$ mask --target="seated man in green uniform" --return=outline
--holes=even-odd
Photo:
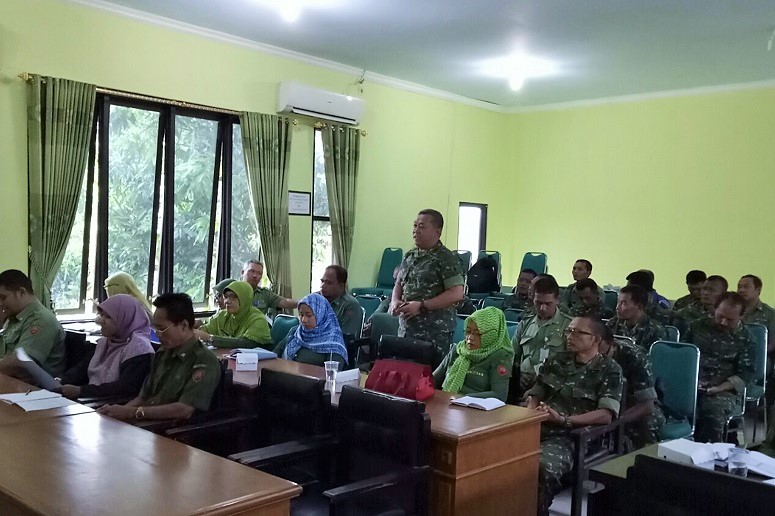
[[[503,302],[503,309],[510,309],[525,310],[530,305],[532,305],[532,300],[529,296],[529,292],[530,284],[537,275],[536,271],[529,269],[525,269],[520,272],[513,293],[505,298]]]
[[[513,361],[513,351],[508,335],[505,317],[502,311],[495,307],[487,307],[475,312],[466,319],[465,340],[453,345],[449,353],[433,373],[435,386],[446,391],[477,397],[494,397],[506,402]]]
[[[297,300],[281,297],[269,289],[259,286],[264,272],[264,264],[256,260],[250,260],[245,263],[241,273],[241,280],[247,282],[253,287],[254,291],[253,305],[267,316],[270,310],[275,311],[279,309],[292,309],[296,308]]]
[[[673,304],[672,309],[674,312],[682,309],[694,302],[700,303],[700,295],[702,287],[707,278],[705,272],[700,270],[692,270],[687,273],[685,280],[689,294],[677,299]]]
[[[623,377],[626,381],[626,392],[622,392],[626,399],[626,410],[620,417],[626,421],[625,427],[628,451],[632,451],[659,441],[661,429],[665,421],[664,415],[659,405],[653,377],[647,353],[639,346],[635,345],[626,339],[615,339],[611,329],[606,326],[604,336],[600,346],[600,353],[614,359],[622,370]]]
[[[647,353],[654,342],[665,339],[666,333],[664,326],[651,318],[645,312],[648,299],[646,291],[637,285],[629,285],[622,288],[618,295],[616,310],[617,315],[609,320],[607,324],[614,334],[629,337]]]
[[[151,323],[161,342],[161,347],[155,356],[152,368],[138,396],[124,405],[106,405],[97,410],[102,414],[125,421],[168,419],[184,420],[190,418],[197,410],[204,411],[209,409],[213,394],[220,381],[221,369],[217,358],[194,334],[194,311],[191,298],[184,293],[166,293],[156,298],[153,303],[156,308]]]
[[[594,316],[601,319],[611,319],[614,315],[614,311],[604,304],[601,294],[602,290],[598,286],[594,280],[590,278],[585,278],[576,282],[575,287],[575,292],[578,298],[579,302],[573,305],[566,313],[574,317],[587,315]]]
[[[759,277],[749,274],[741,277],[738,283],[737,291],[744,299],[746,303],[743,319],[743,323],[754,323],[764,325],[768,330],[768,358],[771,352],[775,350],[775,309],[766,304],[761,301],[760,297],[763,285],[762,281]]]
[[[578,282],[590,278],[592,270],[592,265],[590,261],[585,259],[579,259],[574,264],[572,271],[574,282],[564,289],[560,299],[560,306],[563,311],[570,314],[576,307],[582,303],[578,291],[579,289]],[[604,292],[602,288],[597,287],[596,293],[601,303],[604,298]]]
[[[741,322],[746,301],[739,294],[732,292],[724,292],[719,299],[712,318],[697,319],[681,339],[697,346],[700,352],[699,381],[697,407],[697,416],[694,440],[698,442],[725,442],[724,428],[729,417],[740,410],[740,396],[746,386],[753,378],[755,370],[755,345],[751,333]]]
[[[674,312],[672,322],[682,333],[686,331],[691,323],[699,319],[712,317],[715,309],[716,304],[721,295],[728,290],[728,282],[724,277],[717,275],[712,275],[707,277],[700,290],[700,300],[691,302],[683,308]]]
[[[357,300],[347,292],[347,286],[348,274],[346,269],[337,265],[331,265],[326,268],[321,281],[320,294],[329,301],[338,321],[343,334],[348,334],[356,338],[360,337],[363,321],[363,312],[361,307]]]
[[[13,354],[17,348],[21,348],[40,366],[52,376],[59,376],[64,372],[65,362],[65,334],[54,313],[42,305],[34,294],[31,281],[22,271],[10,269],[0,273],[0,310],[6,318],[0,337],[0,372],[14,376],[18,376],[20,372],[17,367],[18,363]]]
[[[591,317],[577,317],[572,320],[566,329],[568,349],[555,355],[544,363],[534,385],[527,393],[527,408],[545,411],[550,417],[541,424],[541,453],[539,467],[538,514],[547,514],[553,497],[561,488],[561,478],[573,468],[574,442],[569,431],[575,427],[609,424],[619,413],[622,390],[622,372],[620,366],[611,358],[600,354],[599,347],[606,330],[600,321]]]
[[[512,342],[515,354],[514,361],[514,376],[519,378],[519,390],[516,394],[512,392],[511,401],[515,402],[522,398],[524,394],[534,383],[540,367],[545,361],[556,353],[565,350],[565,341],[564,332],[571,320],[569,316],[565,315],[558,309],[559,295],[559,287],[555,279],[551,276],[547,275],[536,281],[534,288],[534,300],[535,315],[522,319],[515,332]]]

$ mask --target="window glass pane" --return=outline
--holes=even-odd
[[[142,293],[146,291],[149,259],[154,182],[159,112],[111,105],[109,126],[108,185],[108,274],[122,271],[132,275]]]
[[[86,190],[88,175],[85,171],[76,214],[73,224],[72,230],[60,269],[53,283],[51,291],[51,298],[55,310],[79,309],[80,305],[80,287],[82,276],[82,263],[85,258],[83,254],[83,241],[85,217]]]
[[[195,303],[203,303],[207,300],[204,287],[207,268],[208,238],[210,231],[210,220],[217,131],[218,122],[197,118],[176,116],[175,127],[175,163],[174,254],[173,287],[176,292],[187,292]]]
[[[324,164],[325,160],[322,139],[322,134],[320,130],[315,130],[314,157],[314,178],[313,193],[314,197],[313,204],[313,215],[319,217],[329,217],[329,212],[327,192],[326,188]]]
[[[481,244],[481,222],[482,212],[481,208],[473,206],[459,206],[458,245],[457,249],[470,251],[472,256],[471,259],[472,264],[476,261]]]
[[[314,220],[312,228],[312,262],[310,292],[319,292],[321,279],[326,267],[333,263],[332,241],[331,226],[330,221],[324,221]]]
[[[259,259],[260,247],[260,239],[252,206],[250,201],[248,181],[243,154],[241,126],[236,123],[233,127],[232,187],[232,199],[231,254],[231,277],[237,279],[244,263],[251,259]]]

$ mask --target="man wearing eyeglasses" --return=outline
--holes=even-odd
[[[548,419],[541,424],[541,453],[539,469],[539,514],[547,514],[553,497],[561,488],[561,478],[572,469],[574,442],[569,432],[574,427],[608,424],[618,415],[622,392],[622,370],[614,360],[600,353],[600,345],[606,330],[600,320],[590,317],[576,317],[569,324],[565,332],[567,339],[567,351],[559,352],[545,362],[541,368],[535,384],[527,393],[527,408],[542,411],[548,414]]]
[[[196,410],[205,411],[209,409],[210,403],[221,376],[220,365],[216,356],[194,335],[194,312],[191,297],[182,293],[167,293],[159,296],[153,303],[156,308],[151,323],[161,343],[161,348],[156,354],[151,371],[146,379],[139,395],[125,405],[105,405],[98,412],[120,420],[131,421],[162,419],[186,420],[190,418]]]

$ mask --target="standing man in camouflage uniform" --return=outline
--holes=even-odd
[[[247,282],[253,287],[254,291],[253,305],[266,315],[270,309],[274,310],[283,309],[295,309],[299,301],[293,299],[283,298],[269,289],[259,286],[264,273],[264,264],[256,260],[250,260],[245,263],[241,272],[241,280]]]
[[[529,269],[523,269],[520,273],[513,293],[505,298],[503,302],[503,309],[510,309],[525,310],[528,305],[532,305],[532,298],[529,297],[529,290],[531,282],[537,275],[536,271]]]
[[[741,322],[746,302],[739,294],[732,292],[722,294],[715,309],[713,318],[703,318],[692,323],[689,330],[682,340],[696,345],[700,352],[699,391],[696,428],[694,440],[700,442],[725,442],[724,428],[729,417],[740,410],[740,395],[753,377],[755,369],[754,361],[755,353],[753,337]]]
[[[627,389],[623,394],[626,398],[626,410],[621,416],[626,422],[625,430],[628,442],[628,451],[632,451],[659,441],[661,429],[665,421],[664,414],[657,403],[658,399],[648,357],[643,349],[625,339],[615,339],[611,329],[607,327],[603,340],[600,345],[600,353],[615,360],[622,370],[623,378],[627,381],[626,385]]]
[[[650,318],[645,311],[648,296],[645,290],[636,285],[629,285],[622,288],[619,293],[616,309],[617,315],[608,321],[607,325],[615,335],[630,336],[647,354],[652,343],[658,340],[664,340],[666,335],[664,326]]]
[[[510,399],[514,402],[523,397],[524,393],[533,386],[540,367],[547,359],[560,351],[565,350],[565,340],[564,333],[572,318],[562,313],[558,308],[559,296],[559,288],[555,279],[551,276],[546,276],[537,280],[534,286],[534,294],[533,301],[535,309],[535,315],[522,319],[517,327],[512,342],[515,354],[513,378],[519,377],[519,390],[515,393],[513,388]]]
[[[161,348],[156,354],[151,371],[145,381],[139,395],[125,405],[104,405],[97,412],[120,420],[129,421],[168,419],[185,420],[190,418],[196,410],[205,411],[209,409],[212,398],[221,376],[221,369],[217,357],[194,335],[194,312],[191,297],[182,293],[166,293],[156,298],[153,303],[156,308],[151,323],[161,342]]]
[[[699,302],[694,301],[682,309],[677,311],[673,315],[673,324],[678,327],[682,333],[688,330],[690,324],[698,319],[712,317],[718,300],[723,293],[727,291],[728,287],[728,283],[726,279],[721,276],[715,275],[710,275],[703,284],[700,291],[700,298]]]
[[[575,289],[579,302],[571,307],[567,313],[573,317],[580,316],[593,316],[602,319],[610,319],[615,315],[613,310],[604,304],[603,299],[600,294],[601,290],[592,278],[586,278],[576,282]]]
[[[687,273],[685,280],[689,294],[676,300],[672,307],[673,311],[677,311],[689,305],[693,302],[699,302],[702,287],[707,278],[705,272],[700,270],[692,270]]]
[[[572,271],[574,282],[566,287],[562,294],[560,301],[561,309],[567,313],[570,313],[577,306],[581,304],[581,300],[578,291],[578,282],[590,277],[592,270],[592,265],[590,261],[585,259],[579,259],[574,264]],[[601,302],[604,298],[604,293],[603,289],[598,287],[596,292]]]
[[[455,327],[455,305],[464,298],[464,288],[465,280],[461,267],[460,261],[440,240],[443,224],[443,216],[436,210],[426,209],[419,212],[413,226],[414,248],[406,253],[402,261],[398,277],[392,293],[390,312],[399,317],[399,328],[398,335],[434,343],[440,358],[448,353]]]
[[[572,320],[566,329],[568,350],[557,354],[543,365],[535,384],[527,393],[527,408],[545,411],[550,417],[541,424],[541,453],[539,471],[538,514],[547,514],[553,497],[561,488],[561,478],[572,469],[574,444],[570,432],[573,427],[609,424],[619,413],[622,390],[622,371],[616,361],[598,352],[606,328],[599,320],[588,317],[577,317]]]

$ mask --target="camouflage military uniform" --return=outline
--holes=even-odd
[[[696,320],[682,339],[699,347],[700,355],[699,383],[702,388],[716,387],[729,380],[734,385],[735,392],[728,391],[710,395],[699,392],[695,441],[702,442],[721,442],[725,441],[724,428],[729,417],[740,410],[739,401],[739,394],[753,378],[755,367],[755,347],[754,340],[749,330],[742,325],[738,328],[730,331],[721,329],[712,318]]]
[[[658,404],[657,394],[654,385],[654,380],[647,355],[642,348],[627,341],[617,341],[610,356],[618,363],[622,370],[623,378],[627,381],[626,402],[626,409],[630,409],[637,404],[651,400],[655,402],[652,413],[638,421],[631,422],[626,425],[626,434],[628,441],[628,450],[634,450],[659,441],[660,432],[665,420],[664,415]]]
[[[533,384],[539,368],[545,360],[560,351],[564,351],[566,346],[564,332],[572,319],[558,309],[554,316],[546,321],[541,321],[536,314],[522,319],[519,324],[512,339],[515,354],[514,359],[514,376],[519,378],[521,389],[516,397],[520,397]]]
[[[439,241],[435,246],[427,250],[415,248],[406,253],[402,261],[397,281],[401,284],[403,292],[402,301],[421,301],[434,298],[450,288],[464,285],[465,281],[459,259]],[[443,356],[448,352],[455,326],[455,305],[440,309],[427,311],[411,318],[400,317],[398,335],[433,343]]]
[[[560,305],[565,313],[570,313],[576,306],[581,305],[581,301],[576,290],[576,284],[575,282],[567,286],[561,293],[560,298]],[[598,297],[602,303],[604,299],[605,293],[601,287],[598,287]]]
[[[572,317],[591,316],[603,319],[610,319],[615,316],[615,312],[607,306],[600,300],[596,305],[588,307],[580,303],[576,304],[566,312]]]
[[[648,302],[644,310],[645,312],[652,320],[660,322],[662,324],[668,324],[672,318],[672,312],[669,307],[669,304],[666,299],[661,297],[655,292],[650,292],[648,296]],[[664,305],[660,300],[664,299]]]
[[[505,298],[502,305],[504,310],[508,309],[525,310],[529,307],[532,307],[532,302],[526,297],[522,297],[518,294],[515,293],[510,295]]]
[[[707,308],[703,304],[698,301],[693,301],[679,310],[674,311],[672,319],[673,325],[677,327],[682,334],[688,331],[690,324],[697,320],[707,318],[713,315],[711,310]]]
[[[217,357],[197,339],[192,339],[175,349],[162,348],[156,353],[151,371],[145,381],[140,394],[143,404],[155,406],[179,402],[203,411],[209,408],[214,392],[220,380],[221,370]]]
[[[648,315],[644,314],[639,322],[632,326],[624,320],[617,317],[610,319],[607,324],[615,335],[620,335],[632,338],[636,344],[648,353],[652,343],[658,340],[664,340],[667,336],[663,325],[651,319]]]
[[[566,351],[557,354],[543,364],[535,385],[526,393],[545,403],[561,415],[566,416],[577,415],[600,409],[609,409],[614,416],[618,416],[622,391],[622,369],[613,359],[599,354],[586,364],[577,364],[574,352]],[[544,423],[541,429],[541,452],[539,472],[539,514],[547,514],[553,497],[561,488],[561,478],[573,468],[573,440],[568,429],[556,424]]]
[[[743,318],[743,322],[749,324],[754,323],[763,325],[768,329],[769,339],[775,334],[775,309],[760,301],[759,302],[753,311],[747,314]]]
[[[674,303],[672,308],[674,312],[684,308],[692,303],[696,301],[690,294],[689,294],[677,299]]]

